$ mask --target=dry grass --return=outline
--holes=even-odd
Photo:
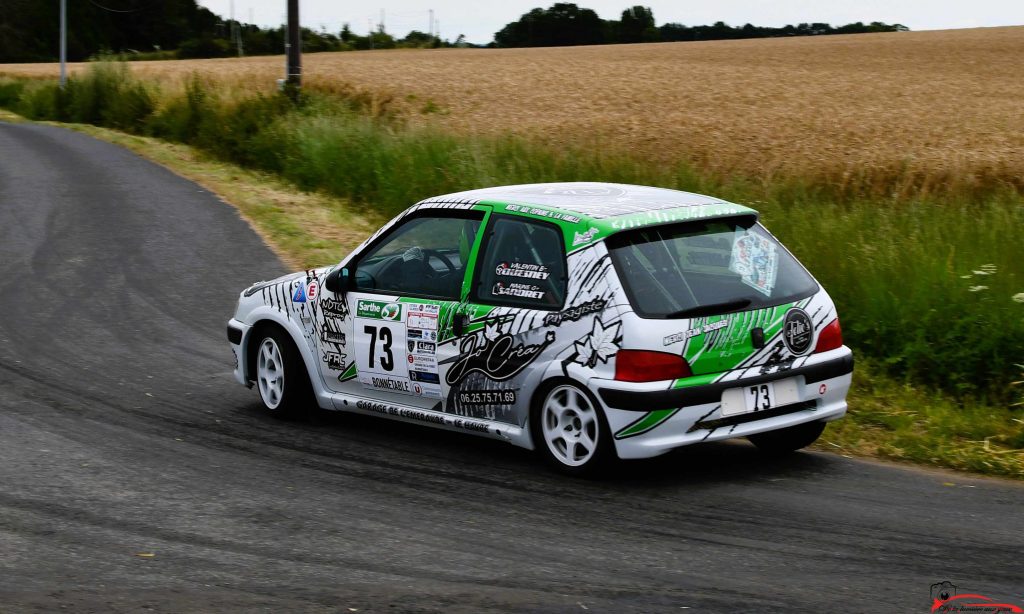
[[[824,181],[844,191],[848,185],[880,195],[939,191],[1008,182],[1020,186],[1024,179],[1024,26],[952,31],[874,34],[805,38],[520,50],[407,50],[306,55],[304,61],[309,86],[364,92],[377,111],[390,104],[417,122],[435,123],[467,133],[519,133],[557,143],[571,141],[629,150],[665,163],[682,158],[723,177],[735,173],[767,181],[782,176]],[[133,63],[134,70],[174,85],[196,70],[237,90],[269,89],[282,70],[281,56],[239,59]],[[0,65],[0,73],[31,75],[55,74],[53,65]]]

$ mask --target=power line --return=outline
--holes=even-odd
[[[126,14],[127,13],[133,13],[141,11],[150,8],[158,3],[156,2],[150,3],[150,4],[132,9],[123,10],[121,9],[115,9],[101,5],[93,0],[89,0],[90,4],[98,8],[109,12]]]

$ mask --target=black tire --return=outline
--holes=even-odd
[[[601,406],[587,389],[570,380],[560,379],[543,385],[534,396],[530,419],[531,434],[535,448],[549,466],[563,474],[580,477],[597,477],[603,474],[617,458],[614,448],[614,442]],[[565,431],[567,435],[551,443],[546,433],[544,421],[549,415],[545,408],[552,396],[557,400],[567,400],[567,394],[576,394],[577,404],[585,406],[577,409],[574,417],[569,414]],[[584,432],[590,440],[596,439],[592,453],[580,464],[571,464],[569,456],[584,456],[569,450],[569,446],[578,451],[584,449],[580,438]],[[578,432],[580,437],[573,436]]]
[[[314,398],[312,389],[302,356],[288,334],[277,326],[262,326],[253,332],[252,370],[257,388],[264,405],[273,416],[284,419],[296,419],[307,415],[313,404]],[[280,363],[275,359],[273,349],[276,348]],[[270,357],[263,355],[265,345]],[[276,380],[273,386],[268,385],[271,378]],[[274,363],[275,369],[271,370],[269,363]]]
[[[773,431],[748,436],[749,440],[763,453],[773,456],[780,456],[792,453],[815,442],[824,430],[826,423],[821,421],[815,421]]]

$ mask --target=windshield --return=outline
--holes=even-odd
[[[640,316],[650,318],[678,318],[720,314],[774,306],[809,296],[818,290],[816,282],[803,268],[752,216],[651,227],[622,233],[609,238],[608,247],[614,264],[632,306]]]

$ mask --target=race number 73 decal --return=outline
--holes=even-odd
[[[416,393],[409,379],[408,353],[404,351],[407,343],[407,332],[405,318],[405,305],[397,302],[363,299],[356,299],[354,326],[358,379],[362,385],[374,389],[409,394]]]
[[[394,371],[394,357],[391,349],[393,344],[393,334],[391,329],[386,326],[371,326],[367,325],[363,327],[364,332],[370,336],[369,345],[368,364],[371,369],[375,368],[375,359],[377,355],[377,346],[379,338],[381,346],[380,366],[386,371]]]

